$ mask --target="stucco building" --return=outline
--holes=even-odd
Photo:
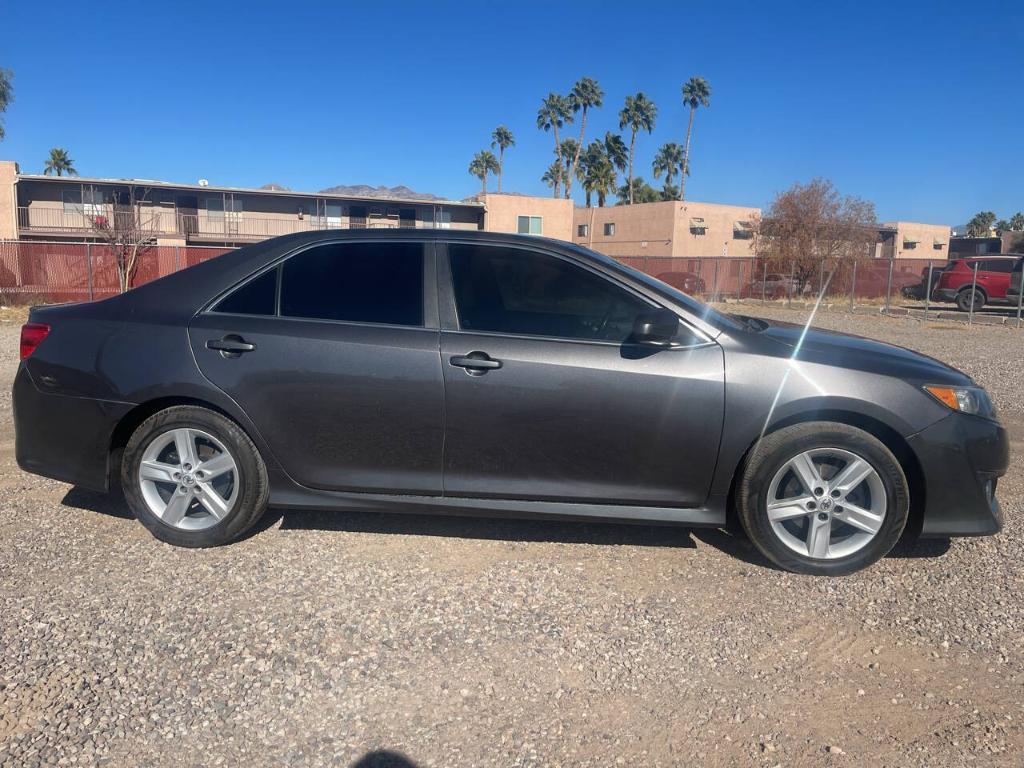
[[[128,203],[136,202],[136,224],[161,245],[205,245],[236,246],[295,232],[326,229],[401,228],[484,229],[503,232],[524,232],[569,240],[572,223],[572,201],[547,198],[492,194],[462,201],[345,196],[327,193],[306,193],[272,189],[254,189],[148,180],[48,176],[19,173],[15,162],[0,160],[0,239],[86,241],[99,238],[97,228],[126,213]]]

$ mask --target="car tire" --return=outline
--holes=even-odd
[[[175,406],[154,414],[137,427],[124,449],[121,465],[121,483],[125,499],[138,520],[159,540],[182,547],[214,547],[236,540],[252,527],[262,516],[268,503],[269,489],[266,467],[256,447],[246,433],[234,422],[219,413],[196,406]]]
[[[762,554],[780,568],[800,574],[842,576],[866,568],[888,553],[898,541],[908,521],[909,491],[905,474],[896,457],[881,441],[861,429],[836,422],[810,422],[783,428],[764,437],[750,451],[741,472],[735,498],[739,520],[748,536]],[[843,472],[849,468],[854,479],[859,475],[853,459],[866,463],[865,479],[845,492]],[[822,484],[819,488],[805,489],[799,475],[805,471],[802,457],[809,457],[813,468],[810,477],[818,477]],[[807,506],[809,512],[801,517],[795,513]],[[821,550],[822,531],[829,537]],[[799,505],[788,500],[807,499]],[[817,556],[811,557],[812,540]],[[861,526],[875,529],[872,533]]]
[[[961,311],[968,312],[972,310],[972,292],[973,294],[973,310],[976,311],[982,308],[986,302],[985,294],[979,290],[964,289],[960,291],[957,295],[955,300],[958,307]]]

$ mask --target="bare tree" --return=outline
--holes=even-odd
[[[871,256],[878,237],[878,225],[874,204],[859,198],[841,195],[830,181],[818,178],[806,184],[797,183],[777,195],[761,218],[754,222],[755,252],[770,264],[772,270],[782,272],[792,270],[798,293],[822,270],[822,261],[826,263],[826,270],[832,272],[856,261]]]
[[[106,244],[115,258],[120,292],[124,293],[133,286],[140,259],[155,243],[155,235],[159,230],[158,212],[147,204],[151,189],[131,185],[122,191],[116,191],[110,204],[110,215],[94,215],[91,219],[91,227],[94,234]]]

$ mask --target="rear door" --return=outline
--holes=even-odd
[[[445,383],[446,429],[444,486],[446,496],[697,507],[706,500],[718,452],[724,401],[723,353],[718,345],[681,323],[678,334],[679,348],[656,350],[626,343],[638,313],[650,311],[656,304],[582,263],[551,252],[493,244],[451,242],[439,255],[439,293],[442,319],[441,352]]]
[[[1009,286],[1010,278],[1015,262],[1011,259],[991,259],[983,262],[978,275],[979,283],[984,285],[989,299],[994,299],[1005,300]]]
[[[311,488],[439,495],[442,483],[443,387],[439,356],[433,245],[406,240],[380,241],[340,242],[314,245],[243,284],[193,320],[189,330],[194,356],[205,376],[234,399],[251,418],[285,470],[296,481]]]

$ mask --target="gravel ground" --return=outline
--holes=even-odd
[[[202,552],[162,545],[106,498],[19,472],[14,463],[8,386],[16,365],[17,323],[0,323],[0,536],[0,765],[69,765],[607,766],[611,765],[896,766],[1022,765],[1024,745],[1024,577],[1024,467],[1016,462],[999,490],[1009,524],[1000,537],[907,547],[858,576],[830,580],[793,576],[769,567],[748,544],[721,533],[668,528],[365,515],[271,513],[256,534],[232,546]],[[975,328],[833,312],[816,317],[817,324],[911,346],[961,367],[990,389],[1020,456],[1024,429],[1023,334],[1004,328]],[[748,307],[747,312],[800,321],[798,311]]]

